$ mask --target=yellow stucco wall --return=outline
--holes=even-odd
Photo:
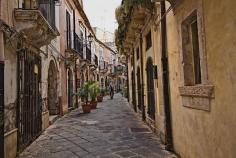
[[[172,123],[173,130],[174,148],[177,153],[183,158],[236,158],[236,144],[235,140],[236,136],[236,126],[235,122],[236,118],[235,112],[236,92],[236,64],[235,42],[236,36],[235,32],[236,20],[236,14],[234,6],[236,6],[236,2],[233,0],[228,0],[224,1],[218,0],[213,1],[205,0],[202,1],[192,0],[182,2],[179,8],[174,12],[169,13],[167,17],[168,46],[170,74]],[[181,44],[180,25],[182,20],[195,8],[202,9],[204,34],[205,34],[205,43],[207,60],[206,61],[208,76],[208,84],[214,85],[214,91],[215,97],[211,102],[211,108],[210,112],[187,108],[182,106],[182,101],[178,87],[182,85],[182,76],[181,71],[182,67],[181,50]]]

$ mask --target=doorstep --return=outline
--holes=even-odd
[[[49,124],[51,125],[58,119],[59,119],[60,116],[58,115],[50,115],[49,118]]]

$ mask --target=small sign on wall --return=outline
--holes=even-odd
[[[38,65],[35,64],[34,67],[34,72],[37,76],[39,71],[38,69]]]

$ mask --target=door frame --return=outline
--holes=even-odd
[[[4,157],[4,66],[5,66],[3,61],[0,61],[0,157]]]
[[[33,141],[41,134],[42,130],[42,108],[41,85],[41,57],[27,49],[22,49],[17,52],[17,117],[18,139],[17,137],[18,145],[18,149],[19,151],[23,149],[27,146]]]
[[[155,105],[156,103],[155,98],[155,94],[154,77],[153,60],[150,56],[147,60],[146,65],[147,82],[147,100],[148,112],[147,110],[148,115],[151,119],[155,120],[155,113],[156,109]]]

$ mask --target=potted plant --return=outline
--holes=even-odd
[[[76,94],[80,97],[82,97],[80,98],[84,101],[86,101],[82,103],[82,108],[84,113],[90,113],[91,109],[91,106],[89,102],[89,88],[91,84],[91,82],[86,82],[79,90],[78,94]]]
[[[98,102],[102,102],[103,100],[104,95],[105,97],[106,90],[105,89],[101,89],[99,95],[97,96],[97,100]]]
[[[123,97],[128,98],[128,96],[127,87],[125,87],[127,86],[123,87],[122,92]]]
[[[100,89],[97,83],[94,83],[90,85],[89,90],[90,95],[91,99],[91,107],[92,109],[96,109],[97,105],[97,100],[96,100],[99,93],[100,93]]]

